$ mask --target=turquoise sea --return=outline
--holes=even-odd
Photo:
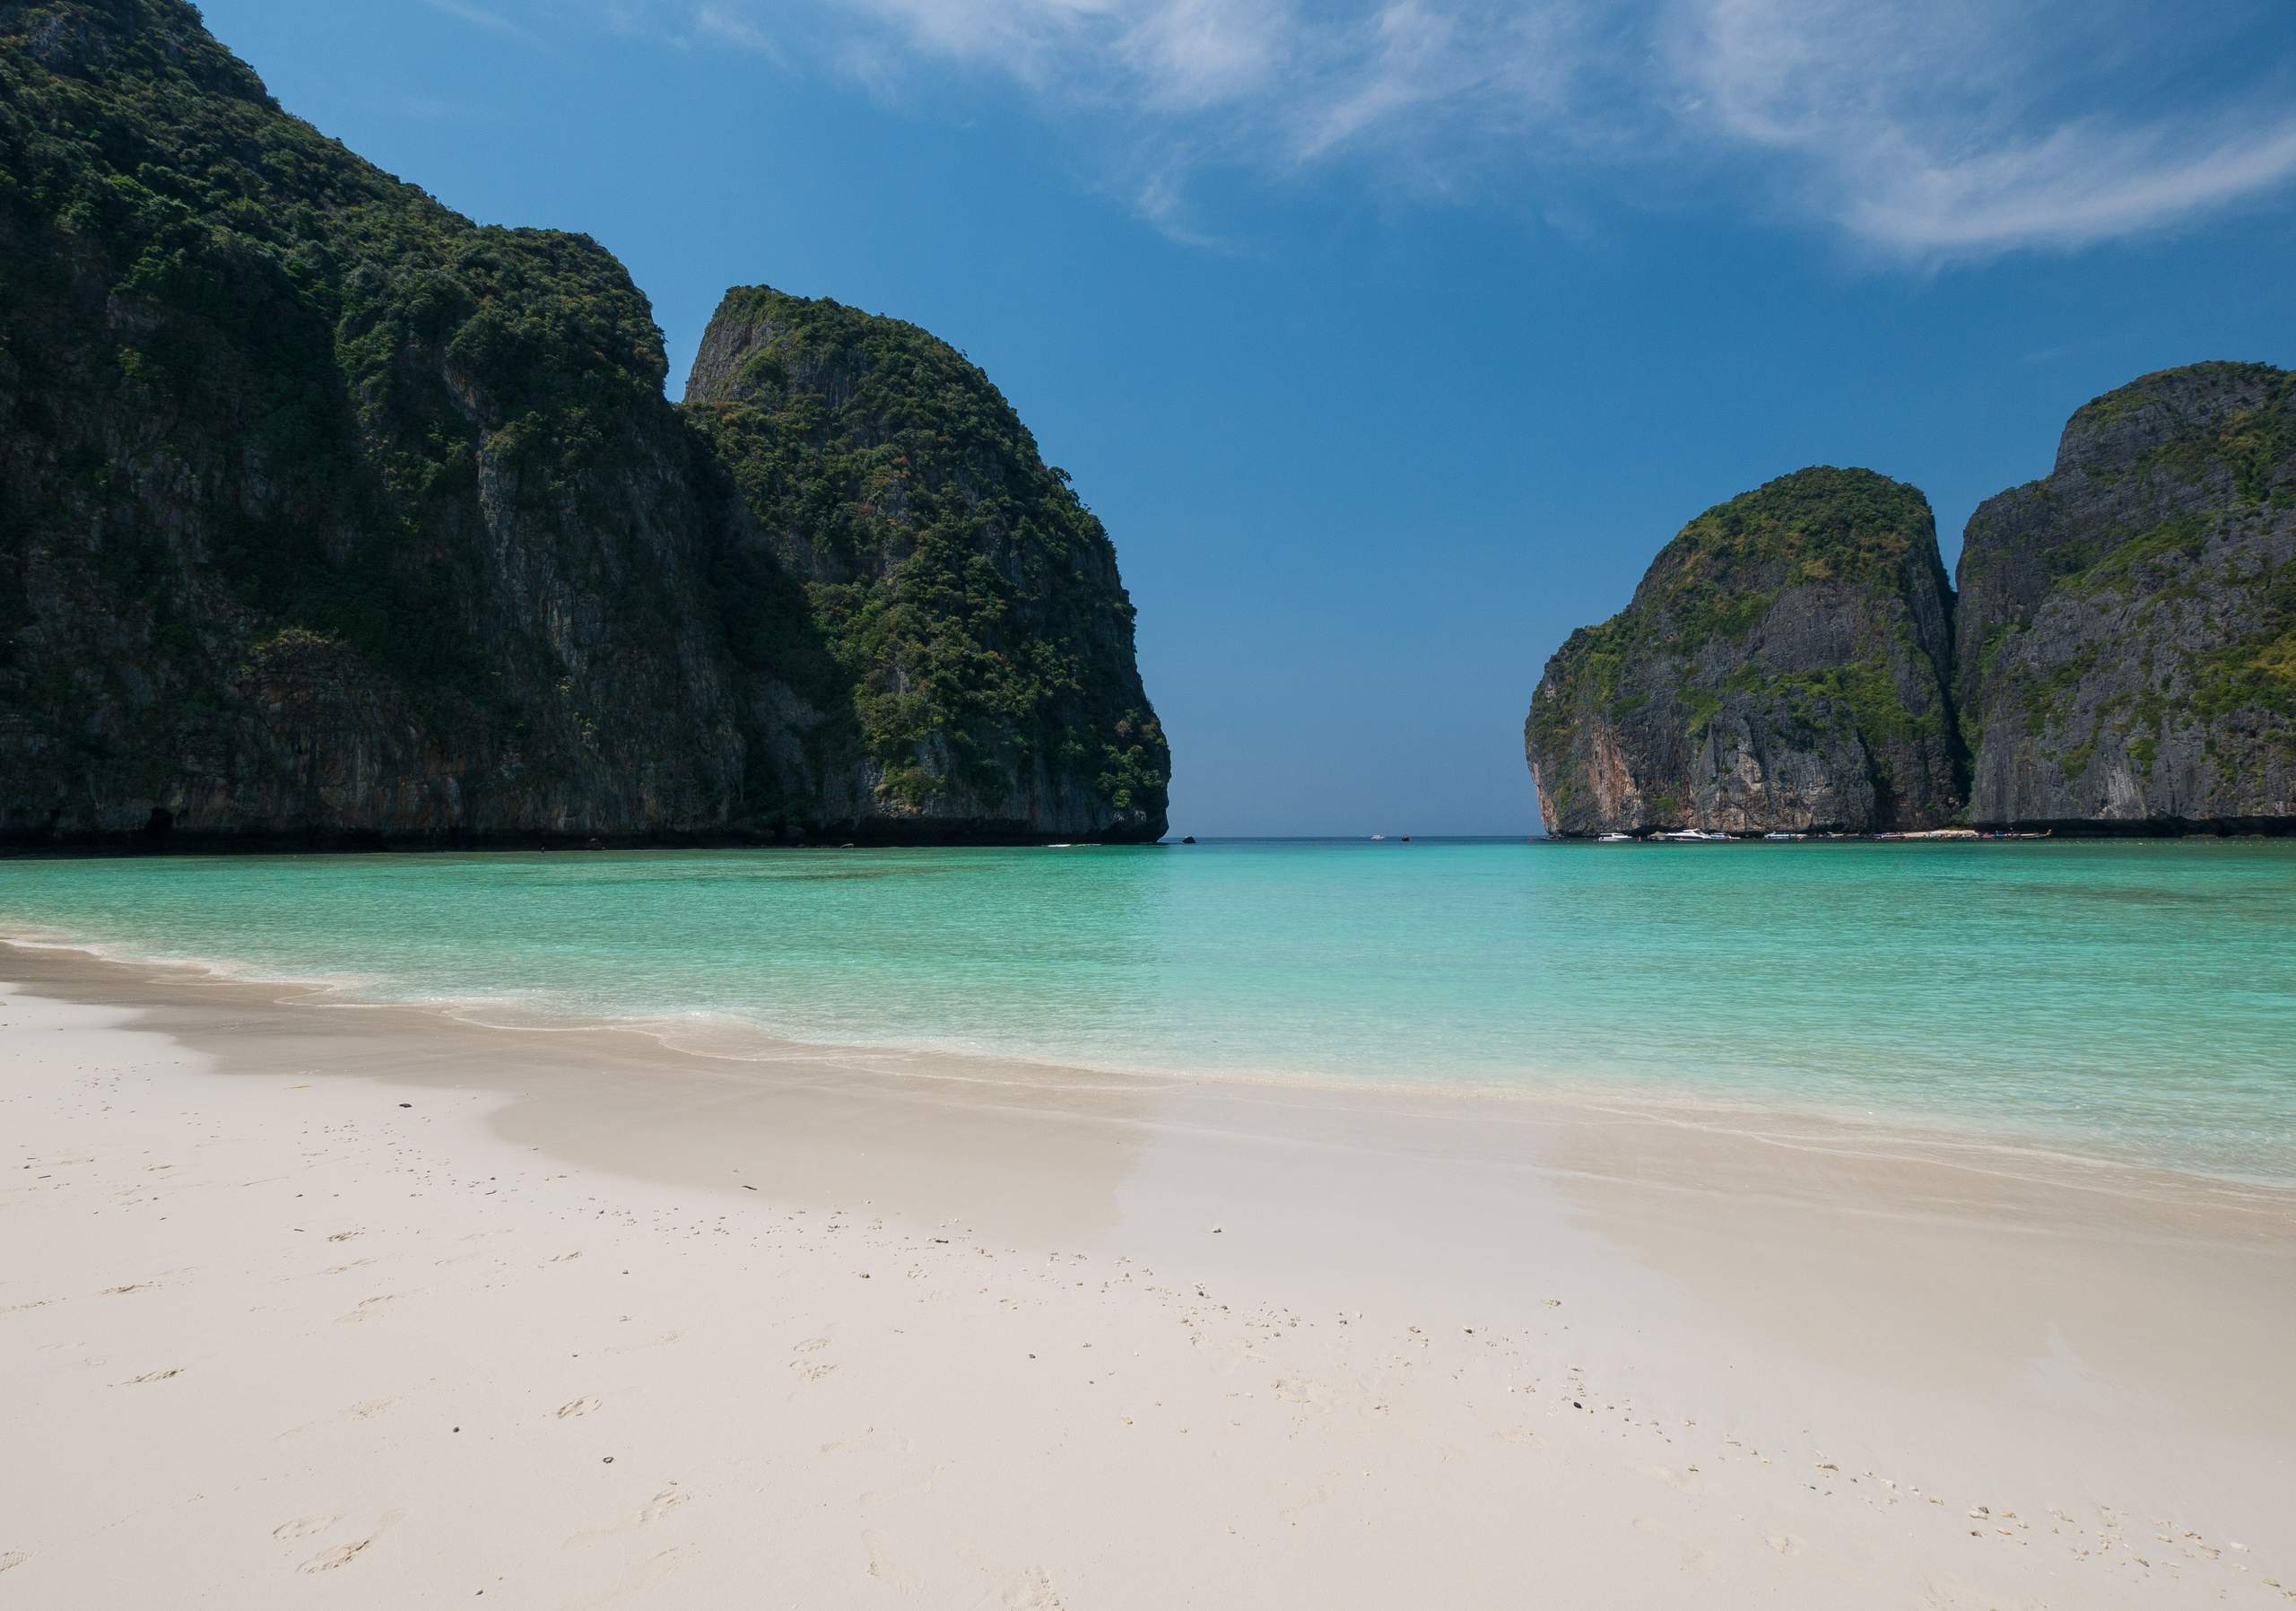
[[[1100,1069],[1365,1082],[1609,1088],[1874,1114],[2245,1179],[2296,1182],[2296,842],[2181,840],[2023,843],[1615,846],[1511,841],[1238,841],[1129,849],[650,852],[0,861],[0,933],[92,943],[118,954],[199,961],[233,973],[329,980],[371,997],[459,1002],[516,1014],[654,1020],[680,1044],[741,1057],[784,1041],[944,1050]]]

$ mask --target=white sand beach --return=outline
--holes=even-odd
[[[0,950],[0,1607],[2131,1607],[2284,1606],[2296,1598],[2296,1201],[2289,1194],[1822,1122],[1640,1104],[1455,1099],[914,1066],[803,1052],[770,1064],[709,1062],[628,1032],[496,1029],[52,950]]]

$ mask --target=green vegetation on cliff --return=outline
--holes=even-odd
[[[2113,527],[2097,546],[2075,544],[2066,562],[2086,567],[2072,584],[2078,588],[2111,588],[2125,597],[2144,593],[2157,598],[2196,598],[2211,579],[2201,562],[2221,527],[2234,535],[2286,522],[2286,511],[2296,509],[2296,373],[2264,365],[2220,363],[2192,366],[2179,374],[2246,392],[2239,405],[2153,447],[2128,464],[2089,470],[2092,480],[2205,489],[2196,503],[2135,536]],[[2194,695],[2200,715],[2212,720],[2249,708],[2296,718],[2296,560],[2251,556],[2223,580],[2253,588],[2257,618],[2232,640],[2208,648],[2196,657]],[[2127,417],[2160,394],[2151,377],[2092,402],[2074,416],[2074,430]]]
[[[1652,745],[1690,754],[1700,749],[1718,715],[1758,712],[1757,723],[1785,744],[1822,750],[1845,732],[1857,735],[1886,796],[1909,789],[1925,820],[1952,807],[1929,778],[1897,778],[1900,758],[1918,752],[1925,774],[1952,755],[1952,720],[1941,684],[1944,667],[1942,640],[1944,582],[1928,504],[1918,490],[1867,471],[1817,466],[1785,476],[1715,507],[1691,521],[1657,555],[1627,609],[1606,623],[1576,631],[1552,661],[1526,736],[1534,755],[1566,756],[1591,721],[1615,734],[1641,734],[1642,774],[1695,763],[1658,760]],[[1848,631],[1797,625],[1798,599],[1901,600],[1926,589],[1935,609],[1854,607]],[[1541,785],[1568,821],[1584,789],[1575,767],[1542,768]],[[1645,804],[1678,813],[1695,789],[1671,787]],[[1679,727],[1679,734],[1654,734],[1655,703]]]
[[[1975,761],[1972,816],[1984,823],[2250,823],[2296,815],[2296,374],[2265,365],[2212,362],[2152,373],[2086,404],[2067,421],[2053,475],[1987,501],[1971,518],[1961,564],[1961,705]]]
[[[303,495],[293,509],[242,509],[216,535],[215,563],[263,615],[333,634],[405,675],[467,676],[483,657],[455,628],[467,577],[439,573],[455,561],[429,524],[442,502],[470,492],[481,444],[538,475],[527,495],[570,487],[576,471],[625,446],[618,433],[661,386],[666,361],[647,303],[613,258],[584,237],[475,226],[279,109],[250,71],[204,32],[189,6],[154,0],[57,0],[15,10],[0,59],[0,202],[10,273],[0,279],[15,390],[100,389],[126,409],[191,435],[213,424],[219,399],[248,431],[248,470]],[[89,367],[69,342],[73,304],[96,278],[116,310],[109,363]],[[430,354],[484,382],[484,398],[456,397]],[[92,492],[112,469],[82,448],[79,485]],[[45,413],[35,405],[19,420],[37,431]],[[314,541],[315,518],[336,539]]]
[[[663,396],[665,354],[648,302],[616,260],[585,236],[474,224],[284,112],[181,0],[19,0],[0,5],[0,837],[43,840],[162,830],[248,840],[794,833],[1151,838],[1161,831],[1167,753],[1132,662],[1131,620],[1107,540],[979,375],[918,331],[905,352],[863,320],[821,349],[846,341],[866,399],[788,392],[708,435]],[[813,712],[801,747],[785,720],[792,697]],[[910,499],[914,518],[870,512],[883,496]],[[735,480],[774,527],[761,542]]]
[[[1015,772],[1080,777],[1114,812],[1162,814],[1170,757],[1133,672],[1133,617],[1107,534],[984,373],[945,343],[905,322],[761,287],[729,292],[699,352],[686,401],[787,570],[803,579],[805,605],[850,693],[858,742],[883,776],[878,788],[897,803],[924,801],[951,788],[989,791]],[[803,691],[824,703],[820,682]]]

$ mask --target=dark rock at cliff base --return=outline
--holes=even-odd
[[[2066,424],[2051,475],[1988,500],[1971,518],[1959,569],[1958,696],[1973,757],[1970,819],[1980,825],[2053,824],[2096,829],[2274,829],[2296,823],[2296,374],[2259,364],[2208,363],[2152,374],[2087,404]]]
[[[764,541],[764,552],[729,558],[730,643],[749,675],[745,694],[773,786],[799,799],[825,801],[832,815],[909,832],[960,823],[1061,837],[1153,840],[1165,832],[1169,751],[1135,665],[1134,614],[1109,536],[984,373],[945,343],[906,322],[758,287],[729,292],[700,342],[686,391],[686,410],[722,456]]]
[[[1547,664],[1526,727],[1526,745],[1546,832],[1561,836],[1688,827],[1732,832],[1906,829],[1949,822],[1961,805],[1960,753],[1947,692],[1952,662],[1952,605],[1928,505],[1919,490],[1865,470],[1813,467],[1779,479],[1700,515],[1661,551],[1622,614],[1574,633]]]
[[[978,485],[944,462],[913,491],[883,449],[946,439],[971,468],[973,396],[946,395],[929,364],[874,372],[866,382],[884,439],[850,429],[830,395],[787,400],[795,497],[761,527],[708,436],[662,395],[666,360],[648,305],[614,258],[585,236],[474,225],[285,113],[180,0],[20,0],[0,4],[0,843],[378,845],[729,840],[1153,837],[1161,830],[1165,750],[1130,660],[1130,622],[1104,534],[1076,506],[1013,488],[1027,466],[979,466]],[[846,551],[847,498],[887,509],[946,487],[935,517],[885,541],[973,545],[923,576]],[[1039,598],[1039,558],[1066,543],[1084,583]],[[1026,702],[987,661],[1002,657],[1057,691]],[[977,492],[1002,516],[953,531],[950,503]]]

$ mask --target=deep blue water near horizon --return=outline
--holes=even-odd
[[[0,862],[0,933],[90,943],[116,954],[201,962],[226,972],[335,981],[372,998],[489,1004],[521,1014],[649,1020],[694,1049],[752,1056],[777,1041],[947,1051],[1100,1069],[1517,1088],[1605,1087],[1875,1114],[2231,1177],[2296,1183],[2296,841],[2153,840],[1673,846],[1394,839],[1219,841],[1124,849],[759,850],[125,858]]]

